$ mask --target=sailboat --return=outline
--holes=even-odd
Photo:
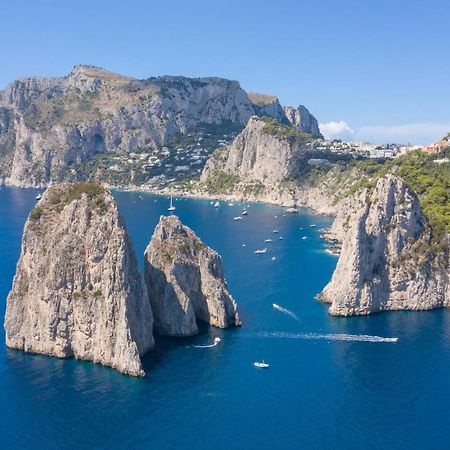
[[[175,211],[176,209],[174,205],[173,204],[173,200],[171,195],[170,197],[170,205],[168,209],[168,211]]]

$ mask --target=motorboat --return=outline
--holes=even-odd
[[[264,239],[266,240],[263,242],[268,243],[272,242],[272,239]]]
[[[241,215],[246,216],[244,215],[248,215],[248,213],[246,209],[244,209],[241,214]]]
[[[214,208],[219,208],[220,206],[220,204],[217,200],[214,204]]]
[[[214,341],[214,345],[219,345],[221,343],[221,339],[219,337],[215,337]]]
[[[238,221],[243,219],[242,218],[241,216],[237,216],[233,218],[234,221]]]
[[[258,368],[268,368],[269,366],[269,364],[264,361],[260,362],[254,362],[253,365]]]
[[[255,250],[255,252],[253,253],[258,254],[263,254],[267,252],[267,248],[263,248],[265,249],[261,249]]]
[[[38,200],[40,200],[42,198],[42,194],[40,193],[37,194],[39,195],[36,195],[35,199]]]
[[[279,233],[279,231],[280,230],[276,229],[274,230],[273,231],[274,235],[275,234]]]

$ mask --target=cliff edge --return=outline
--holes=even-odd
[[[152,325],[152,314],[146,290],[132,245],[113,197],[97,184],[63,184],[50,187],[30,214],[24,229],[21,254],[17,267],[12,288],[8,296],[5,320],[6,340],[7,347],[63,358],[73,357],[113,367],[123,373],[136,376],[144,376],[140,356],[153,346]]]
[[[197,333],[198,329],[196,321],[199,320],[221,328],[240,324],[236,303],[229,292],[224,277],[222,262],[220,255],[202,242],[191,229],[183,225],[176,216],[166,217],[162,216],[158,225],[145,252],[145,279],[155,319],[155,329],[158,333],[173,336],[189,336]]]

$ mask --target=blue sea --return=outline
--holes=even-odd
[[[124,376],[111,369],[87,362],[57,359],[5,349],[3,328],[0,339],[0,447],[7,449],[342,449],[447,449],[450,423],[450,313],[446,310],[423,312],[392,312],[365,317],[337,318],[327,315],[327,307],[313,298],[326,285],[338,259],[326,252],[319,231],[332,221],[303,209],[298,215],[283,215],[283,208],[259,204],[248,204],[249,215],[240,221],[232,221],[240,213],[243,205],[222,203],[220,208],[213,208],[207,200],[175,199],[176,214],[209,245],[221,253],[230,290],[238,303],[243,326],[226,330],[203,327],[200,335],[189,339],[157,338],[156,348],[143,359],[148,377],[141,379]],[[36,190],[2,187],[0,191],[0,301],[2,318],[20,250],[23,225],[35,201]],[[116,197],[140,260],[160,215],[166,214],[168,199],[147,194],[115,192]],[[263,360],[271,364],[269,369],[256,369],[252,362]],[[211,343],[216,335],[223,340],[218,347],[196,348]],[[253,250],[268,247],[267,254],[255,255]],[[373,337],[398,338],[397,342],[381,340]],[[280,305],[284,310],[274,309],[273,303]]]

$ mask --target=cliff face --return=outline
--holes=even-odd
[[[177,135],[184,135],[205,125],[217,126],[229,123],[239,128],[244,127],[256,108],[238,82],[217,78],[202,78],[196,79],[168,76],[138,80],[89,66],[76,66],[68,76],[59,78],[25,78],[14,81],[0,95],[0,181],[21,186],[46,186],[51,181],[60,181],[78,175],[68,172],[101,154],[112,152],[120,155],[135,152],[146,154],[159,150]],[[277,99],[276,107],[263,112],[277,116],[285,114]],[[310,120],[303,114],[300,127],[307,127]]]
[[[224,277],[221,258],[216,252],[204,244],[191,229],[183,225],[176,216],[162,217],[145,252],[145,279],[155,319],[155,330],[161,334],[176,336],[187,336],[196,334],[198,330],[196,321],[199,320],[221,328],[240,323],[236,304],[228,291]]]
[[[87,184],[74,185],[54,185],[46,191],[38,205],[32,210],[25,226],[21,252],[12,289],[8,296],[5,320],[6,340],[7,347],[63,358],[73,357],[113,367],[123,373],[136,376],[144,375],[139,357],[153,346],[152,315],[146,289],[141,275],[133,248],[112,196],[100,186]]]
[[[309,111],[305,106],[301,105],[296,109],[290,106],[283,107],[284,113],[287,119],[295,128],[301,132],[307,133],[311,135],[316,138],[321,138],[323,137],[320,131],[318,123],[316,119]]]
[[[449,275],[448,254],[436,252],[429,227],[420,207],[418,197],[399,179],[391,175],[380,179],[372,192],[366,190],[347,199],[340,205],[331,232],[342,244],[342,250],[332,279],[318,297],[331,304],[329,312],[334,315],[359,315],[388,310],[424,310],[447,306],[450,302],[448,291]]]
[[[249,93],[248,95],[252,103],[255,116],[264,117],[262,116],[273,118],[282,124],[289,125],[301,132],[307,133],[316,138],[323,138],[316,119],[305,106],[301,105],[297,108],[290,106],[282,106],[276,96],[265,95],[263,94]]]
[[[270,126],[273,125],[266,120],[256,117],[252,117],[245,128],[235,139],[231,144],[213,154],[206,164],[201,176],[201,180],[205,181],[217,171],[221,171],[233,175],[238,176],[241,181],[255,181],[267,184],[278,182],[295,176],[300,166],[303,162],[301,158],[304,152],[306,141],[302,139],[300,133],[297,140],[294,131],[281,125]]]

